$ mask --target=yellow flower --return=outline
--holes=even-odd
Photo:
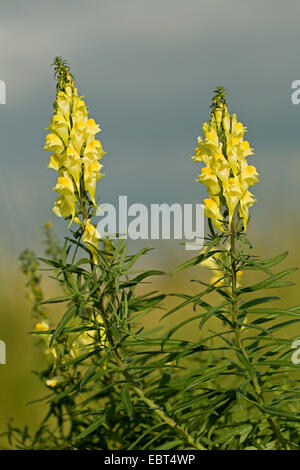
[[[56,135],[52,133],[51,133],[46,136],[46,143],[44,149],[48,151],[53,152],[57,155],[60,156],[63,151],[64,151],[65,147],[63,141]]]
[[[246,227],[248,222],[249,216],[249,208],[257,201],[253,194],[250,191],[246,191],[241,200],[240,199],[239,214],[242,219],[243,217],[243,223],[244,227]]]
[[[46,385],[51,388],[55,388],[58,385],[64,381],[62,380],[64,380],[62,376],[56,376],[50,379],[46,380]]]
[[[98,240],[101,238],[100,235],[95,226],[87,222],[84,226],[84,231],[83,236],[82,238],[84,242],[89,243],[97,247],[98,247]]]
[[[242,194],[242,188],[238,180],[234,178],[229,178],[229,180],[228,181],[224,187],[224,194],[226,201],[229,213],[229,226],[230,226],[235,208],[239,202],[240,198]]]
[[[66,151],[66,158],[64,164],[64,165],[67,169],[69,173],[73,178],[75,182],[78,191],[80,194],[80,179],[82,164],[82,159],[81,159],[79,154],[72,145],[69,145],[69,146]]]
[[[97,255],[96,257],[97,251],[92,247],[98,248],[98,244],[99,240],[101,237],[95,226],[94,226],[87,221],[84,225],[84,232],[82,238],[83,242],[87,243],[89,248],[93,255],[94,262],[98,261],[97,260]]]
[[[239,170],[240,156],[239,147],[240,143],[238,138],[234,137],[233,138],[230,136],[227,142],[227,155],[229,164],[234,176],[237,176]]]
[[[213,174],[213,172],[210,168],[206,167],[203,167],[201,173],[199,176],[198,181],[199,181],[206,185],[211,196],[215,196],[219,194],[220,190],[220,185],[219,185],[217,176]]]
[[[213,155],[209,155],[209,153],[203,144],[199,143],[199,145],[195,150],[195,154],[192,158],[193,160],[198,161],[204,162],[209,168],[212,168],[214,162],[214,158]]]
[[[58,197],[52,210],[54,214],[58,216],[59,217],[66,218],[70,216],[74,217],[76,200],[75,195],[72,201],[70,198],[72,197],[65,198],[64,196],[59,196],[61,197]]]
[[[61,217],[67,217],[72,215],[72,220],[75,215],[76,197],[74,193],[74,185],[72,180],[70,176],[64,170],[63,175],[58,178],[57,183],[53,189],[61,195],[56,201],[53,211],[55,214]]]
[[[68,120],[71,107],[71,101],[70,97],[66,95],[63,91],[58,91],[56,102],[57,112],[62,115]]]
[[[86,125],[86,130],[87,136],[94,136],[101,131],[101,130],[98,124],[97,125],[94,119],[88,119]]]
[[[74,192],[74,186],[72,180],[67,174],[68,173],[64,172],[63,175],[58,178],[56,186],[55,185],[54,190],[60,194],[64,195],[73,194]]]
[[[81,154],[81,150],[84,143],[84,133],[86,126],[85,122],[83,121],[79,121],[75,123],[75,124],[72,128],[70,135],[71,137],[71,141],[76,151],[80,154]]]
[[[247,190],[250,185],[254,185],[255,184],[259,181],[258,178],[258,174],[256,168],[252,165],[247,166],[243,169],[242,169],[240,177],[241,183],[244,189]]]
[[[254,149],[250,148],[250,145],[248,141],[242,141],[240,145],[240,152],[242,157],[246,157],[253,154],[253,150]]]
[[[73,102],[73,110],[72,115],[75,116],[76,116],[77,113],[80,113],[82,117],[87,117],[88,113],[84,100],[81,99],[84,97],[81,97],[75,96]]]
[[[55,114],[52,119],[49,128],[49,130],[56,134],[62,139],[65,144],[67,144],[69,137],[69,127],[68,123],[65,118],[61,115],[57,114]]]
[[[210,218],[215,226],[221,231],[223,232],[224,231],[222,223],[223,219],[222,215],[218,206],[216,202],[211,199],[204,199],[204,207],[205,205],[204,211],[204,215]]]
[[[95,198],[96,186],[97,181],[103,177],[104,175],[100,173],[100,171],[103,166],[98,161],[86,162],[85,160],[84,173],[84,182],[86,190],[88,191],[92,201],[96,206]]]
[[[34,328],[34,331],[38,331],[36,332],[43,331],[47,331],[49,328],[49,323],[45,321],[43,321],[36,323],[36,324]]]
[[[219,143],[217,133],[211,130],[208,130],[205,134],[205,143],[210,146],[215,147],[217,147]]]
[[[51,168],[57,171],[62,167],[63,163],[62,164],[62,159],[56,155],[51,155],[50,157],[50,161],[48,165],[49,170]]]
[[[236,114],[233,114],[232,117],[232,132],[233,136],[242,139],[244,134],[247,130],[247,128],[243,126],[243,124],[242,123],[237,121],[237,117]]]
[[[225,184],[228,180],[230,173],[230,167],[228,162],[222,153],[216,153],[214,158],[215,168],[215,173],[216,175],[223,184]]]
[[[105,153],[102,148],[102,146],[99,140],[95,139],[92,139],[87,145],[84,151],[84,157],[86,157],[92,160],[97,160],[102,158],[105,154]]]

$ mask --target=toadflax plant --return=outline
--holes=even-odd
[[[188,355],[200,364],[185,376],[185,382],[180,382],[185,388],[188,399],[178,406],[188,411],[189,429],[198,429],[198,436],[207,447],[214,449],[299,449],[300,415],[298,369],[291,361],[290,352],[293,338],[286,339],[286,335],[279,336],[284,328],[298,323],[300,306],[286,308],[266,307],[265,304],[279,298],[274,296],[261,296],[260,291],[267,289],[276,289],[294,284],[284,280],[295,268],[273,273],[270,268],[281,262],[288,254],[284,253],[271,259],[263,260],[252,254],[252,247],[246,236],[250,208],[256,200],[249,187],[258,182],[257,169],[246,160],[253,152],[248,141],[244,139],[246,129],[234,114],[230,115],[227,108],[224,88],[218,87],[212,101],[210,122],[203,124],[203,137],[198,137],[198,144],[193,159],[204,164],[198,179],[207,187],[208,198],[204,200],[205,214],[208,218],[209,232],[204,249],[198,256],[178,267],[175,271],[201,264],[210,267],[214,273],[210,284],[195,280],[206,288],[194,296],[182,295],[184,302],[170,311],[168,315],[191,304],[194,310],[202,310],[173,328],[164,340],[164,344],[183,326],[191,322],[199,321],[200,333],[208,322],[214,323],[210,335],[201,332],[201,339],[188,345],[182,355]],[[260,271],[266,278],[251,284],[243,284],[242,279],[247,271],[254,271],[257,277]],[[210,304],[212,298],[218,305]],[[198,352],[202,346],[203,354]]]
[[[54,62],[57,91],[45,147],[51,153],[49,167],[59,173],[54,190],[58,195],[52,211],[65,221],[68,232],[62,247],[56,242],[50,222],[45,225],[45,256],[38,259],[33,251],[25,250],[21,256],[21,267],[27,279],[28,297],[32,304],[33,332],[44,358],[44,368],[36,373],[46,391],[41,400],[45,415],[37,429],[19,428],[9,421],[6,433],[10,446],[19,449],[85,449],[108,450],[154,449],[158,450],[275,449],[299,449],[299,398],[298,367],[291,362],[290,351],[293,338],[286,339],[284,329],[299,322],[300,306],[285,308],[264,305],[279,298],[259,294],[262,289],[278,289],[293,283],[282,279],[295,269],[272,273],[271,268],[285,259],[286,253],[267,260],[261,260],[252,254],[252,247],[246,236],[250,208],[256,200],[249,188],[259,181],[255,166],[248,164],[247,159],[253,152],[244,137],[246,129],[227,109],[224,90],[218,87],[213,98],[210,121],[203,126],[204,137],[199,139],[193,160],[204,163],[198,180],[208,188],[208,198],[204,201],[209,230],[203,252],[176,268],[174,272],[201,265],[211,267],[213,275],[210,283],[196,279],[204,288],[195,294],[174,293],[182,301],[162,316],[171,318],[184,307],[193,310],[183,319],[175,320],[171,329],[166,331],[156,327],[146,331],[143,321],[144,316],[164,306],[165,295],[144,288],[149,276],[165,274],[155,270],[135,270],[136,262],[149,251],[145,248],[132,255],[127,253],[127,244],[123,239],[115,244],[98,232],[93,220],[97,208],[96,185],[102,176],[100,160],[105,154],[96,136],[101,129],[89,115],[85,102],[79,95],[67,62],[58,56]],[[50,272],[50,276],[58,285],[61,294],[46,301],[43,291],[43,272]],[[182,327],[192,325],[195,339],[183,338]],[[251,284],[246,273],[251,271],[264,277]]]
[[[102,239],[92,220],[97,206],[96,185],[102,176],[100,160],[104,154],[101,143],[96,137],[101,128],[89,117],[85,102],[78,94],[68,63],[58,56],[54,62],[57,84],[56,99],[44,150],[51,152],[49,167],[59,173],[54,191],[59,193],[52,212],[67,222],[69,232],[62,248],[58,246],[53,236],[51,224],[46,223],[46,257],[37,259],[32,251],[26,250],[21,254],[22,269],[26,276],[35,324],[32,334],[40,339],[46,363],[44,370],[36,372],[47,391],[44,401],[47,412],[38,429],[30,434],[27,426],[23,429],[15,427],[9,421],[7,434],[10,444],[23,449],[124,449],[146,448],[152,445],[159,447],[174,442],[183,447],[202,449],[202,444],[168,412],[166,384],[171,370],[179,367],[172,363],[174,346],[178,341],[170,341],[170,350],[160,351],[161,340],[154,331],[145,332],[142,322],[144,316],[160,305],[165,296],[154,291],[147,292],[138,288],[151,276],[165,274],[155,270],[134,270],[134,266],[141,256],[149,252],[146,248],[133,255],[127,254],[127,243],[121,240],[115,245],[109,239]],[[49,271],[61,290],[60,296],[45,300],[42,288],[41,270]],[[59,320],[52,319],[48,306],[54,307]]]

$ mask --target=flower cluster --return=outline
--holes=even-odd
[[[247,157],[253,153],[248,141],[243,139],[246,129],[241,122],[238,122],[236,115],[230,116],[224,99],[215,99],[213,103],[210,123],[203,123],[203,130],[204,138],[198,136],[198,146],[195,150],[194,160],[204,162],[206,166],[202,170],[197,180],[207,186],[209,197],[204,200],[205,208],[205,215],[211,219],[216,228],[223,232],[230,229],[235,209],[237,209],[238,215],[243,221],[244,230],[246,229],[249,218],[249,209],[256,200],[254,196],[249,190],[249,186],[258,182],[258,174],[255,166],[247,164]],[[228,214],[228,221],[225,220]]]
[[[50,133],[46,137],[46,143],[44,149],[51,152],[50,161],[48,167],[57,171],[59,175],[54,190],[59,195],[52,210],[58,217],[70,218],[70,224],[74,221],[83,225],[83,241],[97,247],[100,236],[95,227],[91,225],[85,207],[86,203],[96,206],[95,195],[97,182],[103,175],[101,171],[102,166],[99,161],[105,153],[99,140],[94,137],[101,130],[94,120],[88,117],[88,111],[84,100],[79,96],[71,75],[68,71],[68,67],[64,66],[64,79],[58,79],[57,97],[54,106],[54,113],[49,128]],[[81,213],[83,222],[77,217]]]

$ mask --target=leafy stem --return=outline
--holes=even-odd
[[[194,448],[198,450],[207,450],[200,442],[196,442],[194,438],[189,434],[187,430],[177,423],[170,417],[151,399],[147,397],[144,391],[132,376],[128,372],[119,352],[119,346],[116,342],[111,331],[110,324],[105,306],[103,300],[103,295],[99,286],[98,293],[98,300],[105,328],[106,336],[109,344],[117,362],[127,382],[131,385],[133,390],[146,405],[166,424],[171,428],[175,430],[184,437],[187,442]],[[98,284],[99,282],[95,270],[94,278],[94,282]],[[92,261],[91,266],[92,271],[96,268]]]
[[[236,342],[242,355],[247,363],[251,362],[244,345],[238,320],[238,300],[237,277],[237,268],[236,237],[236,226],[233,219],[231,226],[230,235],[230,251],[231,273],[231,288],[232,310],[232,323]],[[254,370],[253,374],[248,374],[257,397],[258,402],[261,408],[264,408],[265,404],[264,398],[261,387],[258,380],[257,375]],[[280,444],[284,449],[288,448],[287,444],[274,420],[270,415],[266,415],[266,419],[277,438]]]

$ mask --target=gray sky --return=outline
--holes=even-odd
[[[106,175],[99,183],[98,195],[106,202],[116,202],[119,194],[127,194],[130,202],[200,202],[206,191],[194,182],[200,167],[190,159],[203,121],[208,121],[210,100],[215,87],[221,84],[229,90],[228,103],[231,112],[235,112],[249,130],[248,138],[255,150],[253,161],[261,176],[261,183],[254,188],[260,200],[254,210],[255,216],[271,226],[278,226],[278,210],[285,212],[297,207],[299,196],[300,107],[291,103],[291,82],[300,78],[300,65],[298,49],[300,42],[299,16],[300,4],[298,0],[247,0],[87,0],[83,1],[0,0],[0,78],[7,84],[7,105],[0,105],[1,155],[0,188],[1,241],[6,250],[15,253],[24,246],[33,245],[39,238],[41,225],[48,219],[53,220],[59,231],[65,224],[50,213],[56,194],[51,190],[55,183],[55,173],[46,170],[49,154],[43,150],[45,130],[50,120],[55,93],[55,84],[50,66],[54,56],[61,55],[70,62],[80,94],[85,95],[91,114],[102,127],[101,141],[107,154],[102,161]]]

